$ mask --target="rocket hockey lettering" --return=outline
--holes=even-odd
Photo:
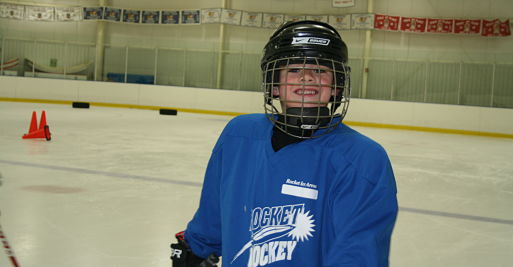
[[[254,232],[264,227],[270,226],[287,225],[291,225],[295,223],[296,217],[299,211],[304,209],[304,204],[298,204],[296,205],[291,205],[271,207],[266,207],[262,208],[258,207],[252,210],[252,214],[251,227],[250,231]]]
[[[274,241],[262,244],[261,246],[257,245],[250,247],[250,255],[248,263],[248,267],[252,267],[263,266],[279,261],[287,260],[291,260],[293,252],[297,244],[297,241]]]
[[[305,212],[304,204],[298,204],[294,205],[288,205],[269,207],[257,207],[252,210],[251,222],[250,224],[251,240],[243,246],[241,250],[233,257],[232,263],[249,248],[248,267],[266,266],[275,262],[293,259],[293,253],[297,245],[298,241],[302,242],[307,241],[314,231],[313,215],[308,214],[311,212]]]

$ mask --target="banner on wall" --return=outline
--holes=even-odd
[[[427,32],[434,33],[452,33],[453,31],[454,20],[452,19],[433,19],[429,18],[427,21]]]
[[[262,23],[262,27],[267,28],[278,28],[284,21],[284,16],[283,14],[269,13],[264,13],[263,16]]]
[[[103,7],[84,7],[84,9],[83,16],[84,20],[101,20],[103,17]]]
[[[350,30],[351,28],[351,15],[347,14],[349,15],[333,15],[329,16],[329,23],[335,28],[339,30]]]
[[[351,7],[355,5],[355,1],[353,0],[332,0],[332,6],[335,7]]]
[[[223,9],[221,15],[221,23],[236,25],[240,25],[241,23],[242,11],[238,10],[227,9]]]
[[[159,11],[143,10],[141,13],[141,23],[146,24],[159,24],[160,22],[160,13]],[[176,20],[178,24],[179,19],[177,18]]]
[[[217,8],[215,9],[202,9],[201,12],[201,22],[205,24],[206,23],[220,23],[221,19],[221,9]]]
[[[141,10],[130,10],[124,9],[123,12],[123,22],[134,23],[139,23],[140,21]]]
[[[104,20],[112,21],[116,22],[120,22],[121,20],[121,9],[117,8],[107,7],[105,7],[103,17]]]
[[[425,18],[416,18],[402,17],[401,20],[400,25],[400,29],[401,31],[410,32],[424,32],[426,31],[426,27],[427,19]]]
[[[247,26],[252,27],[277,28],[286,21],[311,20],[329,23],[339,30],[367,30],[371,29],[423,33],[447,33],[488,36],[510,36],[513,25],[510,18],[504,21],[500,19],[450,19],[405,17],[393,16],[382,14],[356,14],[334,15],[297,15],[255,12],[217,8],[175,11],[141,10],[124,9],[109,7],[55,7],[4,3],[0,3],[0,18],[19,19],[34,21],[61,21],[104,20],[116,22],[152,24],[185,24],[218,23]],[[355,5],[353,0],[332,2],[338,5]]]
[[[374,14],[351,14],[351,29],[373,29],[374,25]]]
[[[505,21],[502,21],[498,19],[494,19],[496,20],[483,20],[482,31],[481,35],[484,36],[507,36],[511,35],[510,23],[509,19]]]
[[[481,29],[482,21],[480,20],[460,19],[456,19],[454,25],[454,33],[459,34],[479,34]]]
[[[25,9],[25,13],[27,20],[38,21],[53,21],[54,19],[54,7],[50,7],[30,6],[26,6]]]
[[[306,19],[306,16],[304,15],[285,15],[284,20],[286,22],[292,22],[304,20]]]
[[[181,12],[181,23],[184,24],[199,24],[200,22],[200,10],[184,10],[182,11]]]
[[[58,21],[78,21],[82,20],[82,9],[79,7],[68,7],[70,8],[62,7],[56,7],[55,10],[55,19]]]
[[[161,14],[161,23],[164,24],[179,24],[180,22],[180,12],[178,11],[162,11]]]
[[[19,19],[23,19],[24,17],[24,10],[25,12],[24,6],[20,5],[4,4],[0,4],[0,17],[4,18]]]
[[[257,27],[262,27],[262,20],[263,14],[259,12],[249,12],[243,11],[242,13],[241,24],[242,26]]]
[[[328,16],[326,15],[307,15],[306,18],[308,20],[316,21],[321,22],[328,23]]]
[[[376,29],[394,31],[398,31],[399,29],[400,16],[391,16],[379,14],[376,14],[374,20],[374,28]]]

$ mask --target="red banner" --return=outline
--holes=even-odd
[[[376,29],[387,30],[396,31],[399,29],[399,25],[400,17],[398,16],[391,16],[385,15],[377,14],[375,15],[374,24],[374,28]]]
[[[494,19],[496,20],[483,20],[483,25],[481,35],[484,36],[507,36],[511,35],[511,33],[509,19],[503,22],[498,19]]]
[[[454,33],[471,34],[478,34],[480,33],[482,21],[480,20],[470,20],[468,19],[458,20],[459,19],[455,20],[454,29]]]
[[[400,27],[401,31],[412,32],[425,32],[426,30],[426,25],[427,19],[425,18],[410,18],[402,17]]]
[[[452,19],[433,19],[429,18],[427,24],[427,32],[438,33],[452,33],[453,29],[454,20]]]

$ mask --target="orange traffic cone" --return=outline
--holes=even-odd
[[[33,132],[37,130],[38,130],[37,123],[36,112],[34,111],[33,110],[31,122],[29,130],[29,133]]]
[[[37,126],[37,122],[36,113],[37,112],[33,111],[32,116],[30,127],[29,129],[29,133],[23,135],[23,139],[45,138],[46,138],[47,142],[51,140],[51,134],[49,130],[49,127],[46,122],[46,116],[45,111],[42,111],[42,113],[40,121],[39,128]]]
[[[46,119],[46,115],[44,110],[43,109],[41,116],[40,122],[39,124],[39,128],[37,129],[41,129],[45,127],[43,126],[47,126]]]

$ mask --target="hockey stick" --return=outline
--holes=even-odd
[[[20,266],[17,261],[6,237],[3,232],[1,225],[0,223],[0,238],[2,241],[5,251],[9,258],[11,262],[14,267],[20,267]]]

